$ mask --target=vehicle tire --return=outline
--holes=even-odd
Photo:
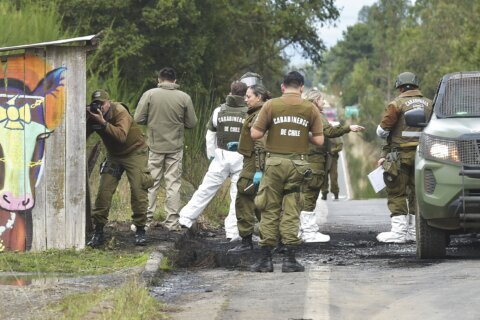
[[[427,222],[421,215],[420,210],[417,203],[416,220],[416,241],[417,247],[416,252],[417,258],[422,259],[439,259],[444,258],[446,254],[447,236],[446,232],[442,230],[429,226]]]

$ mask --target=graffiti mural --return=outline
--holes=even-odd
[[[0,251],[7,250],[25,250],[27,230],[31,221],[31,211],[35,204],[35,186],[40,183],[45,149],[45,141],[62,120],[64,112],[64,79],[66,68],[62,67],[54,69],[48,65],[44,59],[34,55],[10,56],[6,61],[1,61],[0,80]]]

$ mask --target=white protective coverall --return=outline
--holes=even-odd
[[[231,198],[229,212],[224,222],[225,226],[226,238],[233,240],[240,240],[237,224],[235,205],[235,201],[237,193],[237,183],[243,164],[243,156],[235,151],[228,151],[217,147],[217,133],[207,129],[206,139],[207,153],[207,157],[212,160],[201,184],[190,200],[181,210],[179,214],[179,223],[184,226],[190,228],[195,220],[198,218],[227,178],[231,177],[230,188],[230,196]],[[214,111],[212,118],[212,124],[216,129],[217,123],[218,113],[221,107],[217,107]]]

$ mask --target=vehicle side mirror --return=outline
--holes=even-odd
[[[419,108],[415,108],[408,111],[404,113],[406,124],[411,127],[426,127],[427,123],[425,115],[424,110]]]

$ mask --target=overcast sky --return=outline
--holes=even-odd
[[[336,0],[335,3],[340,12],[339,18],[336,22],[337,26],[327,27],[319,29],[320,36],[328,48],[329,48],[336,44],[336,42],[342,38],[342,32],[347,30],[347,26],[353,25],[357,22],[358,18],[358,14],[363,6],[369,6],[377,2],[377,0]]]
[[[319,29],[319,33],[320,37],[324,42],[328,48],[334,46],[338,40],[342,39],[342,32],[347,30],[347,26],[354,25],[357,21],[359,12],[363,6],[369,6],[377,2],[379,0],[336,0],[336,5],[340,12],[340,16],[336,22],[336,26],[325,27]],[[298,53],[294,53],[291,59],[291,64],[302,64],[306,61]],[[290,55],[293,50],[287,50]]]

